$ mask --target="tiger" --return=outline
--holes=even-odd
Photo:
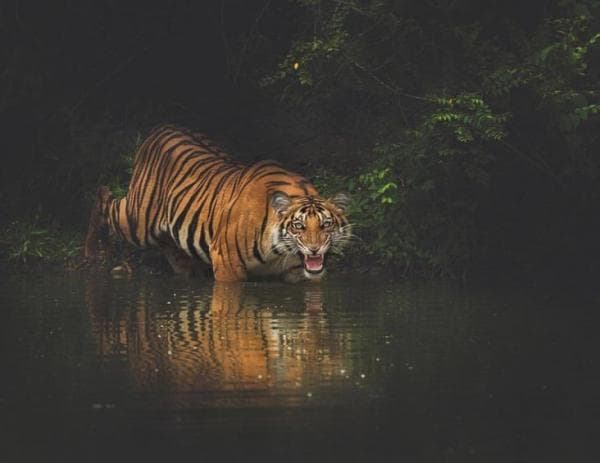
[[[284,169],[279,162],[267,160],[245,165],[232,160],[221,147],[204,135],[184,128],[168,125],[153,129],[134,155],[132,174],[126,195],[120,199],[115,199],[107,186],[99,187],[95,206],[91,214],[83,253],[87,260],[93,260],[99,252],[98,243],[106,242],[105,235],[125,241],[139,248],[158,247],[176,273],[193,274],[196,263],[200,261],[211,266],[215,281],[238,282],[255,277],[279,277],[288,282],[319,281],[325,273],[325,261],[329,251],[338,252],[352,240],[351,225],[347,217],[348,194],[340,193],[328,198],[321,197],[315,187],[303,175]]]

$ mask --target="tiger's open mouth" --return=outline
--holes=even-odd
[[[324,268],[324,257],[322,254],[318,255],[310,256],[302,253],[303,262],[305,270],[310,273],[317,274],[322,272]]]

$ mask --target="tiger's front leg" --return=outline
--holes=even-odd
[[[211,250],[211,261],[215,280],[222,282],[238,282],[247,280],[247,272],[244,265],[237,256],[229,255],[223,252],[221,246],[216,246],[215,249]]]

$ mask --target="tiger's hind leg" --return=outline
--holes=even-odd
[[[112,200],[112,194],[107,186],[102,186],[98,188],[96,201],[90,214],[87,233],[85,238],[84,247],[84,258],[86,262],[96,262],[102,259],[107,260],[112,253],[108,238],[109,234],[109,228],[107,215],[109,206]]]
[[[166,239],[159,242],[159,247],[161,252],[165,257],[176,274],[181,274],[189,276],[199,273],[199,262],[198,262],[176,246],[175,243]]]

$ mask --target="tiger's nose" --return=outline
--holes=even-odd
[[[320,248],[320,246],[308,246],[308,250],[313,254],[317,254]]]

